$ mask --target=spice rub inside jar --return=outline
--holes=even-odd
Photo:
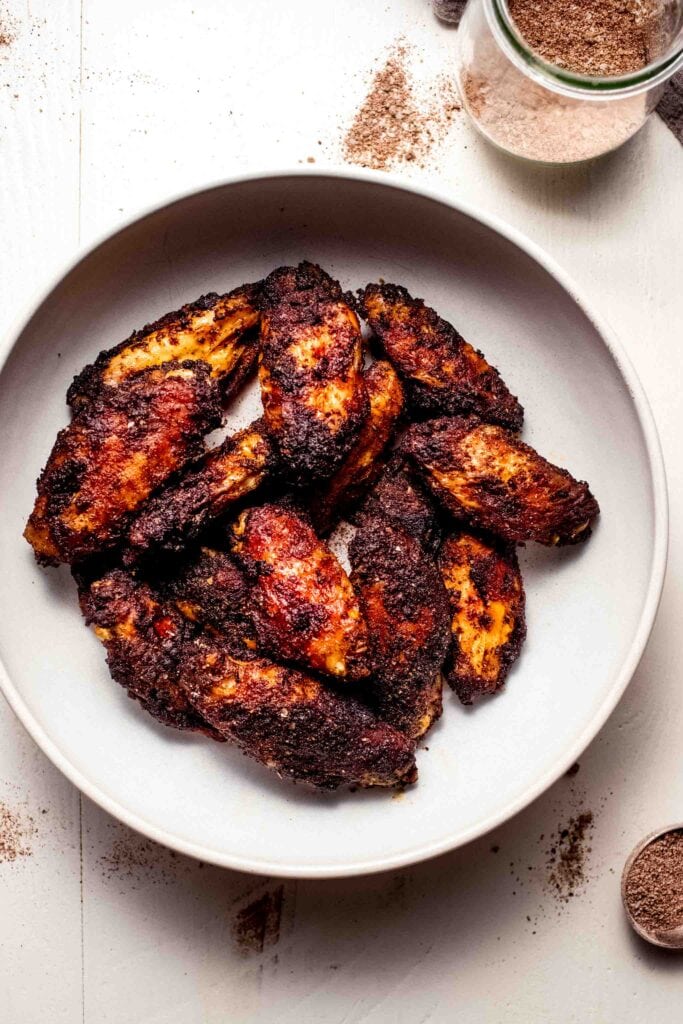
[[[662,0],[508,0],[509,13],[519,32],[530,48],[548,63],[578,74],[593,76],[616,76],[638,71],[647,65],[662,47],[656,43],[662,20]]]

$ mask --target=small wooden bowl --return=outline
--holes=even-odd
[[[678,823],[649,834],[634,848],[625,863],[621,879],[621,889],[622,901],[627,918],[632,927],[640,937],[652,944],[666,949],[683,951],[683,925],[666,933],[655,933],[648,931],[634,919],[627,902],[626,895],[626,886],[628,877],[635,861],[645,848],[655,840],[660,838],[670,832],[683,831],[683,823]]]

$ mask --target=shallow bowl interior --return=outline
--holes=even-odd
[[[220,864],[277,874],[338,876],[412,862],[467,841],[519,810],[564,770],[599,728],[628,682],[649,631],[658,598],[664,561],[666,514],[662,470],[651,420],[636,380],[571,294],[532,247],[450,203],[372,177],[295,174],[236,181],[183,198],[135,222],[92,250],[63,277],[20,331],[0,379],[0,493],[4,507],[0,554],[5,571],[0,628],[5,693],[36,740],[82,789],[117,816],[162,842]],[[447,693],[444,715],[419,758],[420,781],[399,800],[384,792],[321,794],[279,780],[228,747],[158,727],[109,679],[100,643],[82,626],[68,570],[40,571],[20,534],[33,501],[35,479],[58,428],[67,423],[64,390],[82,365],[141,325],[209,290],[223,291],[263,275],[276,265],[306,258],[319,262],[351,289],[379,277],[404,284],[433,305],[494,362],[526,407],[525,439],[593,485],[604,515],[588,545],[559,551],[530,546],[520,556],[528,594],[528,643],[502,694],[469,711]],[[242,424],[256,412],[259,398],[253,388],[231,412],[230,424]]]

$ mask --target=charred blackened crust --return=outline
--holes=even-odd
[[[509,391],[496,368],[487,362],[482,353],[469,345],[456,329],[420,299],[412,297],[404,287],[393,284],[370,284],[359,292],[359,308],[406,383],[409,397],[414,408],[428,413],[475,414],[486,420],[516,430],[521,429],[524,412],[519,400]]]
[[[585,481],[578,481],[567,471],[550,463],[513,434],[500,427],[482,422],[477,417],[454,417],[433,420],[411,426],[402,439],[401,451],[409,457],[433,493],[455,518],[493,533],[510,542],[536,541],[546,545],[565,545],[583,542],[590,536],[592,522],[599,514],[599,506]]]
[[[70,563],[102,552],[118,544],[139,507],[175,473],[203,451],[203,436],[221,423],[220,393],[205,364],[188,361],[141,370],[114,388],[107,387],[80,409],[68,427],[60,431],[48,460],[37,483],[38,497],[24,534],[42,564]]]
[[[446,679],[464,704],[471,704],[475,698],[494,693],[501,689],[512,666],[519,656],[526,636],[525,593],[515,547],[488,534],[459,531],[446,538],[439,554],[439,568],[450,600],[452,643],[445,669]]]
[[[340,285],[314,264],[305,262],[296,267],[282,267],[272,272],[263,284],[262,299],[260,383],[266,423],[280,455],[284,472],[292,482],[302,485],[332,476],[349,451],[368,412],[368,400],[362,376],[362,338],[357,315],[344,299]]]
[[[204,547],[196,556],[190,558],[166,581],[163,593],[175,606],[186,619],[219,632],[224,637],[226,644],[233,655],[242,659],[255,656],[256,640],[249,610],[249,599],[250,587],[244,575],[231,557],[225,552]]]
[[[113,570],[103,577],[79,588],[79,600],[86,623],[92,626],[107,650],[107,663],[112,677],[157,720],[168,726],[183,730],[201,731],[215,739],[222,738],[195,709],[178,683],[178,672],[181,655],[191,632],[189,625],[173,607],[162,604],[152,589],[122,570]]]
[[[395,454],[386,465],[377,483],[350,517],[355,524],[359,525],[367,518],[383,518],[392,526],[400,528],[417,540],[428,553],[435,553],[440,543],[442,530],[435,504],[401,454]]]
[[[371,681],[364,692],[371,706],[381,718],[415,738],[424,734],[441,713],[441,680],[438,674],[448,651],[450,640],[450,619],[448,599],[442,580],[433,561],[426,554],[419,542],[404,531],[382,519],[366,519],[356,533],[349,547],[349,556],[352,567],[351,581],[358,596],[368,628]]]
[[[235,347],[235,359],[231,363],[229,372],[221,372],[218,367],[213,370],[214,375],[220,382],[222,396],[224,401],[237,391],[255,364],[258,354],[259,307],[261,282],[253,284],[245,284],[225,294],[210,292],[132,333],[129,337],[110,349],[102,350],[94,362],[88,365],[74,378],[67,392],[67,403],[76,411],[84,404],[92,400],[103,388],[109,367],[124,354],[142,356],[154,340],[163,337],[164,343],[156,346],[153,365],[161,365],[169,361],[181,361],[185,358],[202,360],[195,348],[194,354],[186,357],[183,352],[184,345],[181,336],[191,334],[205,314],[212,313],[216,321],[205,342],[207,358],[211,358],[210,351],[215,345],[214,334],[219,331],[223,321],[232,318],[231,327],[221,344]]]
[[[226,512],[229,507],[257,489],[272,472],[276,461],[273,446],[265,430],[263,420],[259,419],[243,430],[229,437],[219,446],[206,453],[200,462],[187,470],[182,477],[151,498],[130,528],[124,558],[126,565],[134,565],[152,554],[162,552],[181,553],[188,544],[197,539],[210,523]]]
[[[370,786],[403,786],[415,781],[414,744],[400,732],[380,721],[365,707],[352,697],[341,697],[307,674],[260,658],[249,661],[235,661],[223,639],[203,634],[186,644],[179,680],[194,706],[220,733],[238,745],[244,753],[281,775],[325,789],[333,789],[343,785]]]

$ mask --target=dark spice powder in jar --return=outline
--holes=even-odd
[[[674,830],[652,841],[636,858],[628,874],[624,891],[626,903],[636,922],[647,932],[656,937],[662,936],[676,928],[683,926],[683,830]]]
[[[509,12],[520,33],[530,47],[545,61],[573,72],[596,76],[615,76],[635,71],[649,64],[651,47],[661,19],[661,0],[508,0]]]

